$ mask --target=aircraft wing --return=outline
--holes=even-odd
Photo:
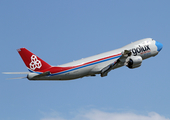
[[[127,59],[128,56],[131,56],[131,52],[128,50],[124,50],[124,52],[120,53],[123,55],[113,63],[112,63],[105,67],[101,70],[101,77],[107,76],[108,73],[113,69],[117,67],[119,63],[123,63],[124,64],[126,59]]]

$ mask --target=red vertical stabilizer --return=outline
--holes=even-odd
[[[34,54],[30,52],[30,51],[25,48],[21,48],[16,50],[18,51],[18,52],[23,60],[25,64],[31,71],[40,72],[46,69],[48,69],[52,66],[50,65]]]

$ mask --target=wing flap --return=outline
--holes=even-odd
[[[107,75],[112,69],[116,68],[119,63],[123,63],[124,64],[127,58],[127,57],[131,56],[131,51],[127,50],[124,50],[121,54],[123,55],[113,63],[108,65],[109,66],[104,67],[101,71],[101,77],[107,76]]]
[[[109,65],[102,69],[101,73],[101,77],[107,76],[108,73],[113,69],[114,69],[114,68],[117,64],[118,60],[114,63]]]

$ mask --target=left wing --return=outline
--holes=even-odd
[[[125,62],[127,58],[127,57],[131,56],[131,52],[127,50],[126,50],[120,54],[122,54],[122,56],[118,59],[114,62],[115,63],[110,64],[101,70],[101,77],[107,76],[108,73],[113,69],[117,67],[119,63],[125,63]]]

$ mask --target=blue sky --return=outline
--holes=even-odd
[[[150,37],[162,43],[165,46],[158,56],[145,60],[140,68],[131,70],[126,67],[119,68],[110,72],[107,77],[101,78],[100,76],[92,77],[87,77],[80,79],[69,81],[30,81],[26,79],[6,80],[8,78],[19,77],[24,75],[0,75],[0,120],[80,120],[109,120],[113,119],[118,120],[123,120],[128,118],[132,120],[138,119],[147,120],[170,120],[170,98],[169,93],[170,89],[169,68],[168,60],[170,59],[169,55],[170,35],[170,14],[169,0],[109,0],[105,1],[97,0],[74,0],[70,1],[56,0],[28,0],[18,0],[12,1],[0,0],[0,39],[1,59],[0,72],[13,72],[28,71],[16,50],[21,47],[25,47],[53,66],[62,64],[97,54],[118,48],[137,40]]]

